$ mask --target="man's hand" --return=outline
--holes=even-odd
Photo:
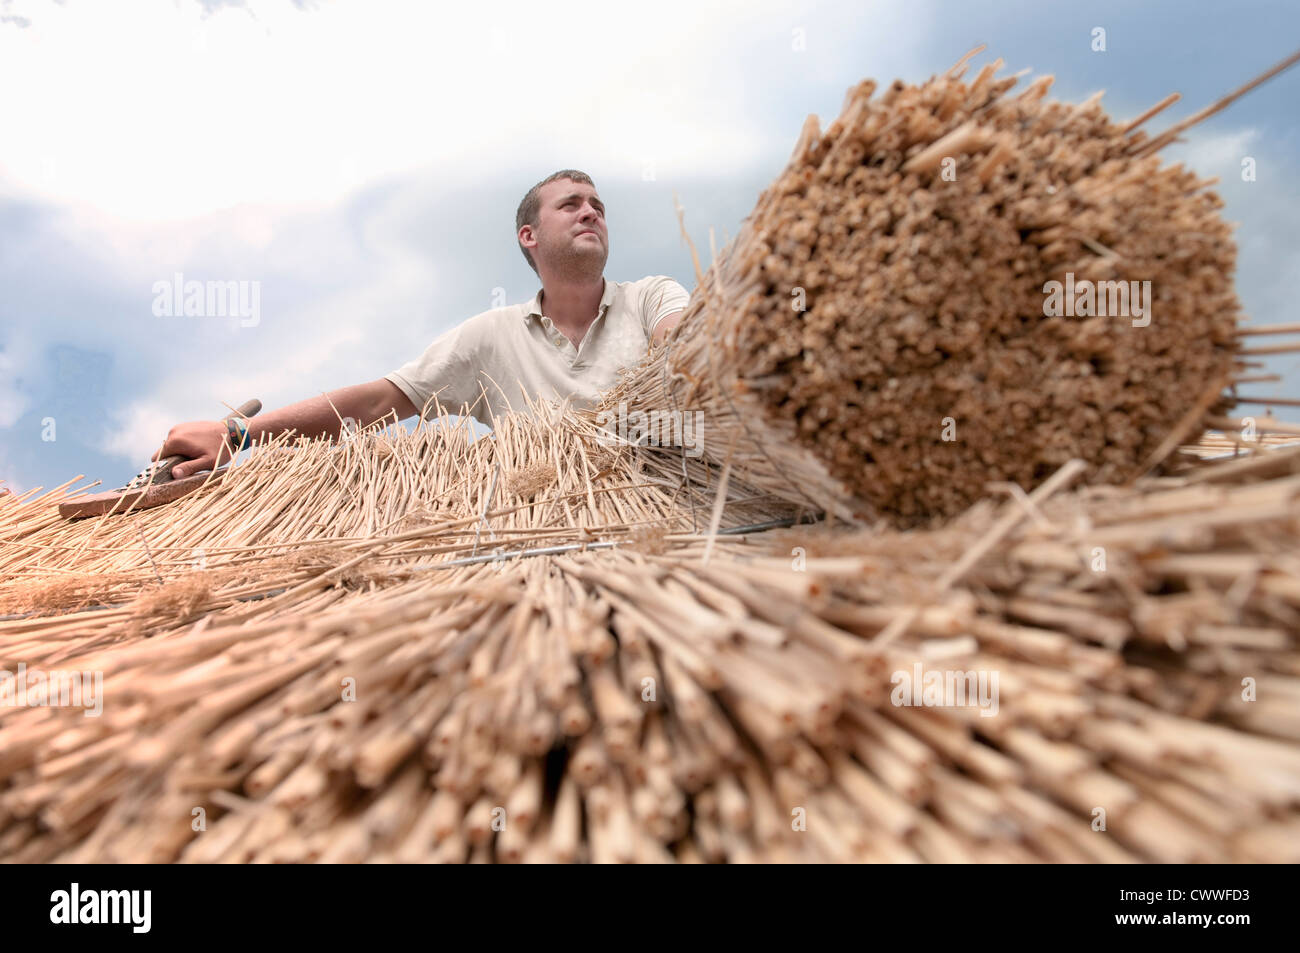
[[[192,421],[176,425],[169,432],[163,445],[151,458],[156,461],[169,456],[178,455],[190,458],[172,468],[172,476],[178,479],[200,471],[213,469],[218,463],[218,454],[221,462],[230,461],[231,455],[227,443],[227,429],[224,423],[213,421]]]

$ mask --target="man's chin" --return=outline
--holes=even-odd
[[[557,268],[571,278],[598,277],[602,275],[608,254],[605,248],[592,243],[591,247],[571,247],[568,254],[564,256],[563,260],[557,263]]]

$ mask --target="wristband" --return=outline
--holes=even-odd
[[[227,438],[228,445],[237,453],[245,449],[251,444],[251,440],[247,423],[239,418],[232,417],[226,420]]]

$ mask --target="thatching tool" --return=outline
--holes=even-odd
[[[172,467],[188,459],[180,455],[173,455],[149,464],[123,487],[60,504],[58,508],[61,516],[70,519],[151,508],[171,502],[209,482],[220,479],[226,472],[227,466],[177,479],[172,478]],[[248,418],[260,412],[262,405],[259,400],[253,399],[239,406],[235,411],[223,418],[222,422],[237,417]]]

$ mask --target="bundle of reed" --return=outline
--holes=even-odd
[[[1300,350],[1300,342],[1253,349],[1239,346],[1234,244],[1210,185],[1179,165],[1164,165],[1156,153],[1179,133],[1297,60],[1299,53],[1249,85],[1153,139],[1139,128],[1177,95],[1129,122],[1111,121],[1095,96],[1078,105],[1048,101],[1049,75],[1009,98],[1016,77],[996,78],[1001,59],[965,82],[966,61],[918,86],[896,81],[878,97],[869,79],[849,90],[841,115],[823,131],[810,115],[786,168],[761,196],[743,228],[701,278],[674,339],[611,395],[606,406],[665,412],[694,409],[704,414],[703,452],[763,489],[845,518],[880,517],[902,526],[958,513],[979,499],[991,481],[1034,487],[1071,457],[1085,460],[1090,482],[1120,483],[1147,471],[1232,403],[1224,390],[1246,371],[1249,356]],[[1292,325],[1270,330],[1300,334]]]
[[[495,439],[458,443],[454,430],[362,436],[340,449],[309,443],[256,455],[239,471],[191,502],[105,520],[40,527],[25,502],[0,509],[26,535],[3,544],[9,574],[155,571],[169,584],[114,590],[127,605],[0,621],[0,667],[103,673],[102,716],[67,707],[0,707],[0,858],[21,861],[961,861],[1300,860],[1300,563],[1300,449],[1281,448],[1124,487],[1071,487],[1086,467],[1071,462],[1032,492],[982,502],[945,528],[869,534],[806,528],[716,534],[758,501],[713,476],[707,530],[693,531],[679,487],[590,441],[590,419],[498,420]],[[899,677],[923,669],[997,674],[996,715],[972,705],[895,705]],[[214,542],[199,501],[244,541],[213,557],[232,576],[183,608],[157,608],[162,592],[195,580],[173,557],[194,540]],[[456,459],[456,473],[437,477],[428,456]],[[1243,701],[1241,679],[1255,680],[1256,701]]]

